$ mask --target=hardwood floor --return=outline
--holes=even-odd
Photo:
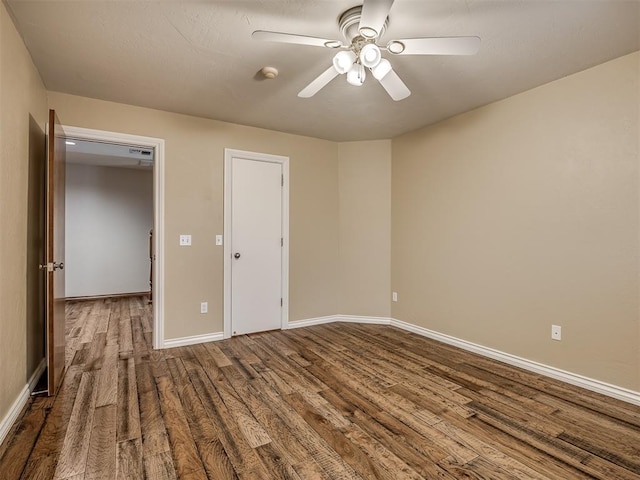
[[[596,478],[606,480],[640,479],[640,408],[487,359],[388,326],[335,324],[241,336],[220,342],[160,351],[151,350],[151,314],[144,298],[136,297],[70,302],[67,307],[67,372],[57,398],[35,397],[0,448],[0,479],[15,479],[277,479],[575,479]]]

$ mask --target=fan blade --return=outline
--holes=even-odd
[[[422,38],[400,39],[391,41],[387,46],[388,51],[393,54],[406,55],[473,55],[477,53],[479,49],[481,41],[479,37],[475,36],[469,36],[467,37],[440,37]],[[404,50],[400,51],[395,49],[404,46]]]
[[[344,46],[340,41],[302,35],[258,30],[252,33],[252,38],[256,40],[283,43],[305,45],[323,47],[336,48]]]
[[[309,98],[313,96],[337,76],[339,75],[333,66],[331,66],[325,71],[321,74],[302,90],[298,93],[298,97],[305,98]]]
[[[380,83],[394,101],[399,101],[404,99],[408,97],[411,93],[408,88],[396,73],[394,70],[390,70],[383,78],[379,79]]]
[[[368,38],[377,38],[380,34],[383,26],[394,2],[394,0],[364,0],[359,26],[362,35]],[[375,35],[367,35],[365,31],[369,29],[375,31]]]

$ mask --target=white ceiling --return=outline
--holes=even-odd
[[[640,2],[612,0],[396,0],[389,16],[389,26],[383,40],[428,36],[481,36],[482,43],[477,56],[395,56],[389,59],[413,94],[406,99],[395,103],[372,77],[361,87],[352,87],[340,76],[309,100],[296,97],[298,92],[330,65],[335,51],[323,48],[252,41],[251,32],[260,29],[340,39],[337,17],[363,0],[102,1],[7,0],[19,29],[48,90],[85,96],[339,141],[390,138],[582,70],[640,49]],[[258,73],[263,66],[275,66],[281,73],[275,80],[264,80]]]

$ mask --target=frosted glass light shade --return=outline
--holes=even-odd
[[[372,68],[376,66],[381,60],[381,54],[380,50],[376,45],[372,43],[367,43],[361,50],[359,56],[361,64],[365,67]]]
[[[352,68],[347,74],[347,82],[352,85],[356,86],[360,86],[365,82],[366,75],[364,67],[360,64],[355,63]]]
[[[381,59],[379,63],[375,67],[371,69],[373,76],[378,80],[380,80],[386,76],[392,69],[391,65],[389,61],[385,59]]]
[[[346,73],[351,70],[353,64],[356,59],[355,53],[349,50],[339,51],[334,57],[333,60],[333,65],[335,70],[340,74]]]

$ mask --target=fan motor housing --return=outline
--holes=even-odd
[[[356,6],[346,11],[340,16],[338,21],[341,34],[348,44],[354,43],[358,36],[362,38],[359,29],[359,25],[361,17],[362,6]],[[378,39],[383,36],[388,26],[388,17],[387,17],[378,35]]]

